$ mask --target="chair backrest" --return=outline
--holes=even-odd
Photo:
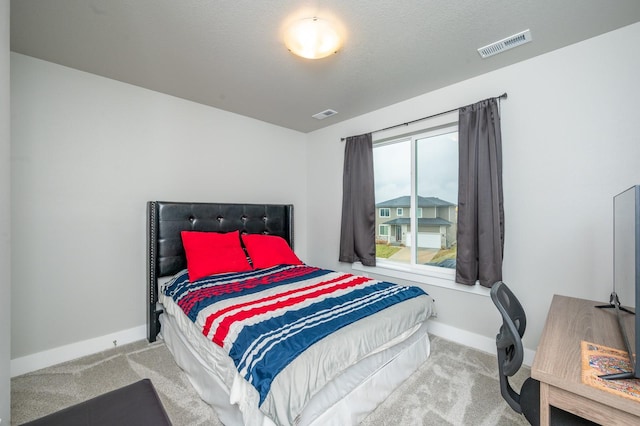
[[[509,385],[508,378],[514,375],[521,368],[524,352],[521,338],[524,334],[526,327],[526,316],[521,304],[506,284],[501,281],[493,284],[490,293],[493,302],[502,316],[503,323],[496,337],[499,375],[502,396],[516,412],[522,412],[520,405],[520,395]]]

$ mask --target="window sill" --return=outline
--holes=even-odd
[[[414,282],[420,284],[429,285],[478,295],[488,297],[490,294],[490,289],[477,284],[473,286],[462,285],[455,282],[455,271],[441,268],[430,268],[429,270],[391,262],[386,262],[382,260],[377,260],[377,265],[373,267],[362,265],[359,261],[353,264],[352,269],[360,272],[377,274],[387,277],[401,279]]]

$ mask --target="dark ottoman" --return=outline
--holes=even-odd
[[[71,426],[144,425],[172,425],[155,389],[149,379],[144,379],[135,383],[104,394],[25,424],[29,426],[52,426],[57,425]]]

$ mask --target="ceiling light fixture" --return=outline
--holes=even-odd
[[[293,53],[304,58],[313,59],[318,59],[323,58],[335,53],[339,50],[341,43],[341,39],[337,30],[329,21],[315,17],[311,18],[307,18],[296,21],[289,27],[285,36],[285,43],[288,49]]]

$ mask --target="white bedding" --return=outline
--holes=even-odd
[[[214,407],[224,424],[240,424],[260,426],[270,424],[328,424],[333,421],[342,425],[359,421],[417,368],[429,356],[429,342],[424,321],[431,314],[431,298],[425,311],[425,298],[416,298],[388,308],[360,321],[345,327],[324,338],[321,344],[315,344],[297,358],[272,381],[272,390],[259,408],[259,393],[238,372],[232,360],[222,348],[214,344],[201,333],[200,328],[190,320],[173,300],[160,291],[160,300],[166,312],[161,316],[162,335],[178,363],[188,374],[195,387],[203,398]],[[360,340],[353,338],[357,335],[368,335],[370,339]],[[363,344],[366,348],[367,357],[360,355]],[[376,382],[376,387],[362,385],[368,382]],[[348,368],[342,366],[346,359]],[[414,312],[407,316],[400,313]],[[354,403],[363,408],[356,409]]]
[[[311,399],[300,415],[296,426],[338,426],[357,425],[428,359],[430,352],[430,344],[426,322],[419,329],[405,341],[393,347],[372,356],[351,367],[329,383]],[[202,399],[213,407],[222,423],[228,426],[252,425],[273,426],[276,425],[259,410],[241,413],[238,406],[230,403],[229,388],[219,380],[218,374],[214,372],[190,346],[189,342],[176,329],[173,319],[169,316],[162,315],[160,319],[162,326],[161,337],[173,355],[177,363],[186,373],[189,379]]]

